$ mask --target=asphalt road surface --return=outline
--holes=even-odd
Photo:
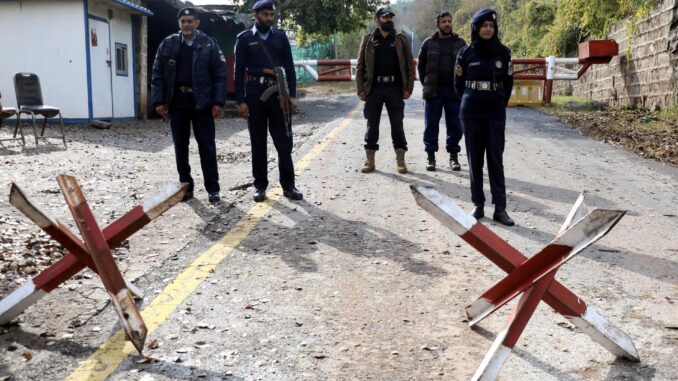
[[[362,105],[353,94],[302,98],[302,114],[295,122],[295,156],[298,188],[304,192],[304,200],[296,203],[280,197],[274,148],[270,145],[270,200],[256,205],[251,199],[249,140],[244,120],[220,119],[217,134],[223,202],[215,207],[207,203],[195,143],[191,146],[197,199],[178,205],[133,236],[123,248],[114,252],[122,272],[147,294],[139,306],[150,331],[142,357],[123,341],[118,320],[98,277],[87,270],[33,305],[0,333],[0,380],[319,380],[470,380],[515,304],[515,300],[470,329],[463,308],[505,275],[502,271],[417,205],[409,189],[410,184],[431,185],[469,211],[471,207],[466,155],[461,155],[462,172],[451,172],[444,154],[439,154],[439,171],[426,172],[423,148],[423,102],[418,98],[407,100],[405,122],[409,148],[406,159],[410,172],[401,176],[396,170],[387,117],[383,117],[376,173],[359,173],[364,158]],[[508,110],[505,162],[509,212],[517,226],[503,227],[486,218],[480,221],[528,257],[552,240],[579,194],[584,191],[588,206],[629,211],[608,235],[563,266],[555,277],[632,338],[641,358],[640,364],[618,359],[541,302],[499,375],[499,380],[673,380],[678,360],[678,170],[581,136],[544,114],[524,107]],[[0,182],[6,191],[11,181],[18,182],[35,201],[77,232],[53,180],[58,173],[74,174],[79,180],[102,226],[176,178],[169,127],[158,122],[115,124],[110,131],[68,126],[68,150],[57,145],[24,149],[6,144],[0,146]],[[0,206],[2,221],[29,224],[3,197]],[[3,297],[31,277],[4,278]]]

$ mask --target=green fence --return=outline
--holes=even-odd
[[[292,40],[291,43],[293,59],[296,61],[301,60],[309,60],[330,59],[334,59],[334,47],[332,43],[315,41],[308,43],[303,46],[297,46],[296,41]],[[298,82],[301,83],[314,81],[314,79],[302,68],[297,67],[296,73]]]

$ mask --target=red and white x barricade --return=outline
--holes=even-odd
[[[509,274],[465,309],[471,326],[522,293],[519,301],[474,376],[472,380],[491,380],[495,379],[540,301],[544,301],[597,342],[618,357],[623,357],[635,362],[640,361],[635,345],[627,335],[600,315],[580,298],[554,279],[556,272],[563,264],[609,232],[624,215],[624,211],[596,209],[588,212],[582,194],[576,202],[556,238],[542,250],[529,259],[460,208],[453,200],[430,187],[410,186],[418,204],[468,243]]]
[[[58,221],[50,217],[27,198],[23,191],[16,184],[12,184],[9,202],[69,251],[67,255],[2,300],[0,302],[0,325],[10,321],[35,302],[86,267],[99,274],[118,314],[128,337],[141,353],[147,331],[130,294],[142,297],[142,293],[135,286],[123,279],[118,268],[113,259],[110,249],[116,247],[151,221],[179,202],[187,188],[187,184],[172,184],[165,187],[163,191],[153,196],[112,223],[102,231],[99,227],[74,177],[61,175],[57,178],[63,194],[84,240],[84,242]]]

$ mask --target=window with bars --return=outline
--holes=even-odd
[[[115,43],[115,54],[116,70],[116,74],[120,76],[128,76],[128,56],[127,51],[128,53],[127,44]]]

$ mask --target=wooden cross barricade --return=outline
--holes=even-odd
[[[556,273],[562,265],[609,232],[624,215],[624,211],[598,209],[588,211],[582,194],[578,198],[555,239],[539,252],[529,259],[497,235],[461,209],[453,200],[431,187],[410,186],[418,205],[428,212],[503,270],[510,274],[465,308],[471,327],[517,296],[523,294],[475,374],[472,380],[494,380],[523,331],[539,302],[543,300],[577,327],[616,356],[639,362],[640,358],[631,338],[600,315],[573,292],[554,279]]]
[[[187,188],[187,184],[169,184],[159,193],[150,197],[141,205],[137,206],[102,230],[97,223],[76,179],[70,176],[60,175],[57,180],[71,212],[84,240],[81,240],[59,221],[49,216],[27,198],[25,194],[17,184],[13,183],[10,192],[10,203],[69,251],[68,254],[0,301],[0,325],[8,323],[31,305],[86,267],[90,268],[99,275],[118,315],[128,338],[141,353],[146,335],[146,328],[131,295],[143,297],[141,291],[123,278],[112,256],[111,250],[180,201]]]

